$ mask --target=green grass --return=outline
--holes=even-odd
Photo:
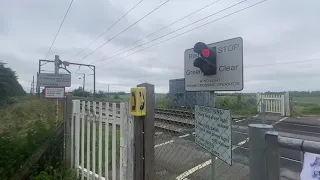
[[[25,161],[52,133],[56,126],[55,121],[54,103],[47,100],[40,100],[29,97],[19,98],[19,102],[1,109],[0,110],[0,153],[0,179],[8,179],[20,169],[20,167]]]
[[[297,103],[293,103],[293,116],[315,115],[320,115],[320,105],[316,104]]]
[[[320,96],[311,96],[308,95],[304,96],[292,96],[292,102],[293,116],[297,116],[320,115]]]
[[[314,104],[320,105],[320,96],[301,96],[297,97],[293,96],[292,99],[293,102],[296,103]]]

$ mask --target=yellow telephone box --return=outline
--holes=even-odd
[[[131,88],[130,99],[130,112],[132,116],[145,116],[146,114],[146,88],[144,87],[138,87],[136,88]]]

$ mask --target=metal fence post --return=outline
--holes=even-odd
[[[280,180],[280,157],[278,145],[278,132],[271,131],[267,131],[269,132],[266,132],[265,137],[267,148],[267,154],[266,158],[267,164],[267,180]]]
[[[196,92],[196,95],[197,103],[195,104],[199,105],[211,107],[215,107],[215,92],[213,91],[205,91],[201,92]],[[216,180],[216,156],[212,155],[211,156],[211,175],[210,180]]]
[[[273,126],[264,124],[249,124],[249,158],[250,176],[250,180],[267,180],[267,165],[266,158],[267,146],[265,140],[265,133],[272,130]]]

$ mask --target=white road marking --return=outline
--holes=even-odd
[[[179,136],[179,138],[182,138],[190,136],[190,134],[187,134]]]
[[[164,133],[160,131],[158,131],[154,133],[157,135],[160,135]]]
[[[246,120],[247,119],[243,119],[239,120],[237,120],[234,122],[238,123]]]
[[[186,177],[195,172],[198,170],[202,169],[203,167],[207,167],[206,166],[211,164],[211,159],[194,167],[187,171],[186,171],[175,178],[177,180],[185,180]]]
[[[285,117],[272,124],[270,125],[275,125],[287,119],[289,117]]]
[[[171,140],[169,141],[155,145],[154,147],[159,147],[164,145],[173,143],[174,141],[175,140]]]
[[[203,168],[211,164],[211,159],[194,167],[184,172],[178,176],[177,175],[176,180],[186,180],[186,177]],[[242,145],[246,143],[249,139],[250,138],[246,138],[245,140],[240,142],[235,146],[231,149],[234,150],[238,148]],[[216,158],[217,160],[217,157]]]

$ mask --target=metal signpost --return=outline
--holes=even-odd
[[[231,111],[229,110],[218,109],[214,108],[214,91],[241,91],[243,88],[243,41],[241,37],[235,38],[207,45],[201,42],[195,44],[194,48],[185,50],[184,55],[184,63],[185,91],[196,91],[198,96],[204,96],[202,97],[196,97],[203,100],[202,106],[195,105],[195,142],[200,146],[209,151],[212,155],[212,168],[211,179],[215,180],[215,161],[217,157],[232,166],[232,160],[231,115]],[[205,103],[205,94],[210,94],[207,103]]]

